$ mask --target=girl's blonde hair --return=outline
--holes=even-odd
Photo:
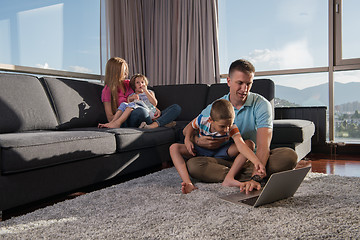
[[[105,85],[107,85],[110,90],[111,94],[111,105],[113,114],[115,113],[118,107],[118,88],[121,87],[125,92],[126,90],[123,86],[123,82],[128,75],[128,66],[127,62],[123,59],[119,57],[113,57],[108,60],[106,65],[105,76]]]
[[[133,75],[130,79],[130,86],[135,92],[135,82],[136,78],[140,78],[144,80],[147,87],[148,85],[148,80],[146,76],[142,74],[137,74]]]

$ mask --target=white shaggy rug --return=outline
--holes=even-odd
[[[7,220],[0,223],[0,239],[360,239],[360,178],[309,173],[293,197],[285,200],[255,208],[237,205],[221,200],[218,196],[238,191],[234,188],[225,188],[218,184],[197,183],[198,189],[190,194],[184,195],[180,193],[180,180],[175,168],[170,168],[136,179],[97,191],[41,209],[25,215]]]

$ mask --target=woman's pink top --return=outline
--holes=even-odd
[[[127,97],[134,92],[130,86],[130,80],[124,80],[125,94],[122,92],[120,88],[118,88],[118,107],[122,102],[126,102],[127,101]],[[102,97],[101,95],[102,102],[111,102],[111,92],[107,85],[106,84],[102,91]]]

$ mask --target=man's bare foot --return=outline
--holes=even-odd
[[[225,177],[224,181],[222,182],[222,186],[233,187],[240,187],[240,182],[234,179],[235,178]]]
[[[192,192],[194,190],[199,189],[192,184],[193,183],[188,183],[182,182],[181,186],[182,184],[181,190],[183,194],[186,194]]]

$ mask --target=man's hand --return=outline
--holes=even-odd
[[[266,177],[266,170],[263,164],[259,161],[258,163],[254,163],[254,170],[257,170],[253,172],[255,172],[255,175],[258,175],[263,178]]]
[[[220,147],[222,143],[230,139],[226,138],[214,139],[213,137],[209,136],[204,136],[200,137],[196,136],[195,138],[195,142],[198,146],[209,149],[216,149]]]
[[[255,189],[256,190],[260,190],[261,188],[261,187],[260,183],[257,182],[253,180],[249,180],[251,181],[244,182],[240,182],[240,192],[244,192],[244,190],[246,194],[247,194]]]

